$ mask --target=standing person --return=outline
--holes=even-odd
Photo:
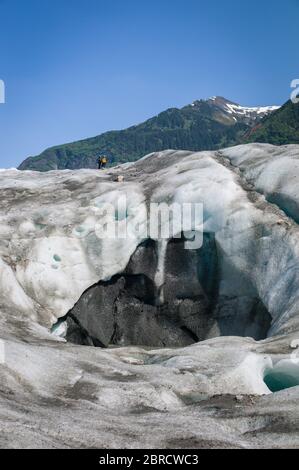
[[[98,168],[99,170],[104,169],[105,169],[106,166],[108,162],[108,158],[104,155],[100,155],[102,156],[99,156],[98,161]]]

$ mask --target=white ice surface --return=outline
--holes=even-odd
[[[149,446],[200,445],[204,442],[221,442],[226,446],[274,446],[289,447],[299,441],[295,430],[271,432],[272,418],[274,427],[278,417],[288,427],[298,416],[298,391],[284,392],[273,398],[263,381],[264,374],[279,354],[279,360],[289,359],[291,339],[298,337],[299,235],[294,205],[292,217],[281,209],[286,199],[279,199],[288,191],[288,208],[291,200],[297,203],[297,182],[287,185],[287,180],[297,173],[298,146],[278,147],[252,144],[221,151],[200,153],[168,151],[150,155],[135,164],[104,173],[88,170],[40,173],[9,170],[0,173],[0,311],[1,337],[5,344],[6,364],[0,367],[0,399],[1,421],[0,446],[12,445],[49,447]],[[105,219],[98,211],[106,201],[116,205],[121,195],[127,195],[126,217],[131,227],[144,221],[149,202],[195,202],[204,204],[203,230],[215,234],[219,259],[220,294],[228,296],[246,294],[250,289],[257,293],[273,318],[271,333],[276,336],[260,343],[246,338],[216,338],[185,348],[147,351],[137,347],[106,350],[71,345],[49,334],[49,328],[74,305],[86,288],[123,270],[143,235],[120,240],[102,240],[95,234]],[[235,405],[235,401],[223,402],[225,394],[266,396],[253,405]],[[163,249],[162,244],[160,269],[156,282],[163,283]],[[123,184],[112,181],[121,172],[125,175]],[[265,198],[275,193],[277,203],[271,205]],[[123,220],[114,220],[115,225],[122,228]],[[221,412],[217,410],[217,399],[221,399]]]

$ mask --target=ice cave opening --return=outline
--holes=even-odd
[[[162,262],[158,243],[150,238],[137,247],[124,272],[114,276],[109,281],[101,281],[85,291],[70,312],[54,326],[53,330],[60,331],[65,329],[67,341],[77,344],[107,347],[111,345],[126,346],[130,345],[148,347],[180,347],[217,336],[236,336],[251,337],[257,340],[265,339],[271,324],[271,316],[247,279],[226,261],[220,260],[221,255],[217,248],[214,234],[205,233],[202,248],[194,250],[185,249],[183,237],[170,240],[164,253]]]

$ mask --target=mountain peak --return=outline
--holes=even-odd
[[[243,106],[239,104],[229,100],[221,96],[213,96],[205,100],[198,100],[193,102],[191,106],[195,108],[200,108],[204,105],[208,105],[216,113],[221,114],[220,120],[224,119],[229,120],[233,122],[244,122],[250,125],[252,125],[266,116],[280,108],[279,106],[254,106],[256,107]]]
[[[209,102],[213,102],[217,104],[232,104],[236,105],[238,103],[235,103],[229,100],[224,97],[220,96],[212,96],[205,101]]]
[[[244,114],[244,111],[248,112],[259,113],[259,114],[264,113],[268,113],[276,110],[280,108],[280,106],[271,105],[269,106],[243,106],[224,97],[220,96],[213,96],[205,100],[202,99],[194,101],[191,105],[194,106],[200,103],[207,103],[216,106],[224,107],[225,111],[232,113],[232,112]]]

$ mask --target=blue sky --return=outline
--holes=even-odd
[[[0,104],[0,168],[15,166],[29,155],[36,155],[47,147],[99,134],[107,130],[124,128],[142,121],[169,107],[180,107],[197,99],[219,94],[244,105],[281,104],[289,98],[291,79],[299,78],[298,33],[299,0],[209,0],[64,0],[0,0],[0,78],[6,82],[6,104]]]

